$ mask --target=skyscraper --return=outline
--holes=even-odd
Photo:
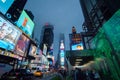
[[[40,49],[42,50],[43,54],[44,55],[45,55],[49,62],[49,68],[51,68],[53,64],[53,60],[54,62],[53,57],[54,59],[53,54],[53,47],[52,49],[53,45],[53,41],[54,37],[53,29],[54,29],[53,25],[46,23],[43,27],[41,33],[42,31],[41,35],[40,39],[41,37],[40,41],[41,39],[40,44]]]
[[[42,29],[41,37],[40,41],[41,39],[40,46],[41,50],[45,49],[44,48],[44,44],[47,48],[47,53],[49,51],[53,43],[54,36],[53,31],[54,28],[53,25],[49,24],[45,24]],[[48,54],[46,53],[45,53],[46,55]]]
[[[61,68],[65,68],[65,63],[66,63],[65,59],[66,61],[65,56],[65,38],[63,33],[60,34],[59,47],[59,58],[58,56],[59,60],[58,59],[59,63],[59,64]]]

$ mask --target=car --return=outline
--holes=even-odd
[[[39,77],[43,77],[43,72],[41,70],[37,70],[39,71],[35,71],[34,74],[33,72],[34,76]]]
[[[10,70],[10,71],[5,73],[1,76],[1,80],[28,80],[26,79],[32,80],[32,78],[33,74],[31,73],[29,69],[14,69]]]

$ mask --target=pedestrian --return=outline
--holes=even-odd
[[[100,76],[98,72],[95,70],[92,71],[92,72],[94,76],[94,80],[100,80]]]

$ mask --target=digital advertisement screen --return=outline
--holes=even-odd
[[[18,39],[21,33],[17,28],[16,26],[15,26],[7,20],[6,20],[2,17],[0,15],[0,47],[5,49],[13,51],[17,42]]]
[[[44,44],[43,49],[43,53],[45,56],[47,52],[47,48],[46,44]]]
[[[0,12],[4,14],[6,14],[6,13],[11,6],[14,1],[15,0],[0,0]]]
[[[33,44],[31,44],[29,52],[29,55],[34,56],[36,55],[37,47]]]
[[[63,50],[64,48],[64,43],[62,39],[60,45],[60,50]]]
[[[17,26],[24,32],[29,36],[31,36],[34,28],[34,23],[27,14],[27,13],[23,10],[17,22],[16,23]]]
[[[83,46],[82,41],[81,43],[73,45],[72,46],[72,50],[83,50]]]
[[[63,49],[62,51],[61,49],[60,56],[60,57],[64,57],[64,53],[65,54]]]
[[[71,34],[69,35],[71,44],[79,44],[82,40],[80,33],[75,33],[77,34]]]
[[[16,53],[22,56],[24,56],[25,51],[27,51],[29,45],[30,39],[28,38],[23,34],[21,34],[16,45],[15,50]]]

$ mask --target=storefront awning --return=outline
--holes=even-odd
[[[75,51],[66,51],[66,58],[68,59],[72,66],[75,66],[77,63],[77,66],[82,65],[89,62],[90,61],[94,59],[94,52],[96,51],[92,50],[77,50]]]

